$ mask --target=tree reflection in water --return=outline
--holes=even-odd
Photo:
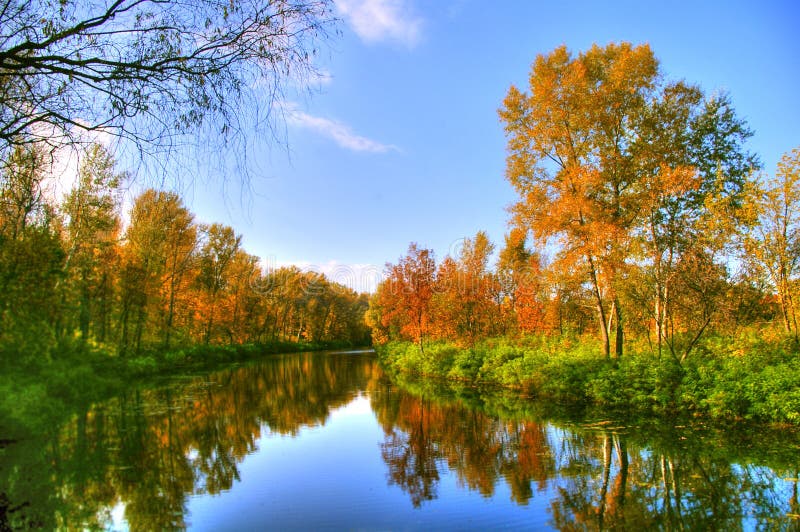
[[[0,529],[33,526],[43,528],[103,528],[110,523],[112,507],[124,502],[125,518],[132,530],[155,530],[183,528],[188,495],[216,494],[229,489],[239,478],[238,464],[256,449],[263,430],[293,437],[303,427],[324,425],[330,411],[351,401],[355,392],[369,388],[369,382],[381,375],[372,357],[307,354],[273,358],[256,365],[218,372],[206,377],[193,378],[158,389],[125,392],[111,401],[85,410],[47,441],[29,445],[11,445],[0,458],[0,486],[5,486],[11,507],[17,500],[29,503],[0,523]]]
[[[456,485],[491,499],[506,491],[512,502],[523,506],[540,497],[550,526],[559,529],[638,529],[799,528],[797,434],[765,430],[753,434],[652,427],[616,427],[608,422],[589,424],[570,419],[553,422],[538,404],[511,396],[426,387],[412,382],[393,382],[383,374],[372,356],[315,354],[278,357],[253,365],[188,379],[158,388],[127,391],[103,404],[88,408],[48,437],[0,448],[0,528],[107,528],[112,522],[112,509],[124,507],[124,517],[132,530],[185,529],[189,497],[227,491],[240,479],[239,465],[247,455],[258,452],[261,439],[272,434],[298,437],[303,427],[325,426],[331,412],[364,392],[369,395],[371,408],[384,436],[376,449],[384,464],[388,492],[399,487],[411,501],[410,512],[450,496],[443,479],[453,477]]]
[[[717,433],[711,431],[668,428],[663,430],[611,427],[606,423],[588,425],[560,424],[538,420],[536,415],[505,410],[505,417],[486,413],[499,410],[492,395],[455,399],[452,392],[410,385],[408,391],[373,395],[373,407],[386,433],[383,453],[389,472],[389,482],[405,489],[415,507],[436,497],[438,481],[447,469],[453,471],[461,484],[490,498],[500,482],[505,481],[513,501],[524,506],[538,493],[549,499],[550,525],[559,530],[650,529],[705,529],[762,527],[800,530],[798,507],[798,446],[796,434],[763,429],[769,434]]]

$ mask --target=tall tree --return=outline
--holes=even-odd
[[[628,230],[633,222],[630,198],[636,177],[631,167],[630,147],[632,130],[654,93],[659,75],[657,62],[648,45],[636,46],[625,43],[596,46],[574,58],[564,46],[536,59],[529,79],[530,93],[523,93],[512,85],[499,114],[505,124],[509,151],[506,175],[521,197],[514,209],[516,224],[530,229],[539,241],[557,240],[563,256],[584,266],[591,286],[606,355],[611,353],[612,324],[616,323],[616,356],[622,355],[623,344],[622,311],[617,291],[618,275],[629,253]]]
[[[218,224],[213,224],[204,229],[205,241],[199,253],[199,272],[198,281],[204,303],[200,310],[205,322],[204,329],[204,342],[209,345],[214,330],[215,318],[223,291],[227,289],[230,283],[228,275],[233,261],[240,248],[241,236],[237,236],[232,228]]]
[[[389,330],[395,330],[404,337],[412,339],[424,353],[424,339],[430,331],[431,326],[430,303],[434,293],[436,268],[434,255],[432,250],[421,248],[415,243],[411,243],[405,256],[401,257],[397,265],[387,264],[386,279],[382,282],[370,303],[373,319],[377,313],[382,326]]]
[[[649,315],[655,326],[658,353],[666,343],[673,357],[684,358],[698,332],[704,331],[710,321],[692,333],[691,318],[682,321],[679,311],[677,286],[688,265],[720,260],[740,227],[750,221],[742,203],[748,193],[752,172],[760,166],[755,156],[746,151],[744,144],[752,134],[741,119],[737,118],[728,97],[724,95],[705,99],[698,88],[679,82],[667,85],[650,105],[637,131],[638,137],[632,148],[640,178],[637,190],[639,213],[634,235],[644,273],[646,295],[640,303],[650,310]],[[680,350],[676,342],[676,333],[688,333],[688,339]],[[710,282],[703,293],[716,293],[711,277],[700,276]],[[707,274],[716,268],[702,268]]]
[[[120,225],[118,210],[119,202],[118,189],[125,175],[117,171],[112,156],[100,145],[95,144],[87,151],[80,164],[77,184],[64,201],[63,210],[68,218],[65,269],[78,307],[78,327],[84,340],[89,337],[89,329],[94,317],[99,339],[106,340],[107,318],[111,313],[113,264]]]
[[[480,231],[472,238],[464,239],[460,252],[455,259],[448,257],[441,263],[436,276],[436,293],[432,299],[432,305],[435,311],[435,320],[439,335],[443,337],[456,339],[470,344],[497,331],[498,300],[494,297],[499,291],[496,277],[488,270],[488,262],[494,247],[485,232]]]
[[[64,256],[60,235],[61,223],[54,208],[47,200],[43,183],[46,176],[44,154],[35,146],[16,148],[11,157],[0,166],[0,340],[25,354],[37,354],[51,346],[55,338],[55,330],[61,317],[61,298],[57,289],[63,273],[62,268]]]
[[[544,307],[542,295],[543,287],[543,273],[541,269],[541,259],[539,254],[528,249],[526,245],[527,231],[515,226],[505,238],[505,244],[499,253],[497,268],[497,275],[503,297],[502,310],[504,314],[508,313],[514,327],[523,332],[540,332],[545,328],[544,317]]]
[[[666,83],[649,45],[620,44],[596,45],[575,57],[564,46],[537,58],[531,70],[529,94],[511,86],[500,113],[508,138],[507,177],[521,197],[513,210],[515,225],[531,230],[538,241],[557,244],[563,271],[570,271],[569,263],[584,269],[591,290],[606,355],[610,355],[612,337],[616,357],[623,353],[625,323],[621,293],[632,266],[654,262],[657,278],[654,298],[660,339],[664,334],[667,284],[681,253],[689,249],[681,242],[691,242],[696,248],[710,253],[715,239],[709,237],[695,244],[696,236],[713,231],[732,234],[727,228],[713,224],[716,214],[725,213],[725,220],[735,220],[746,178],[758,163],[742,146],[751,133],[735,115],[727,97],[704,99],[701,90],[683,83]]]
[[[177,194],[149,189],[136,198],[131,213],[131,221],[125,235],[125,244],[122,251],[121,285],[120,292],[121,305],[119,317],[121,351],[125,352],[131,345],[138,352],[146,335],[151,342],[160,336],[162,343],[168,343],[172,329],[176,298],[194,248],[195,234],[192,217]]]

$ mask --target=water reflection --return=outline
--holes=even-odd
[[[104,528],[111,518],[110,509],[124,502],[126,520],[132,529],[147,530],[184,528],[187,496],[201,494],[216,494],[228,489],[239,479],[238,462],[256,450],[263,431],[294,436],[302,426],[323,425],[331,410],[352,400],[354,391],[368,388],[370,380],[378,377],[378,369],[370,357],[307,355],[277,357],[264,363],[191,379],[158,389],[124,392],[113,400],[81,413],[49,441],[10,445],[2,457],[0,485],[8,486],[9,511],[1,516],[0,529],[32,526],[39,528]],[[14,500],[25,506],[16,509]]]
[[[681,428],[641,427],[569,418],[556,421],[541,406],[513,396],[426,387],[412,382],[390,382],[371,357],[360,354],[308,354],[271,358],[262,363],[175,382],[158,388],[129,391],[106,403],[88,409],[42,441],[14,443],[0,449],[0,528],[108,528],[121,516],[133,530],[179,529],[192,525],[189,503],[225,493],[241,481],[243,460],[267,451],[267,443],[280,436],[300,443],[313,427],[323,439],[332,412],[366,395],[379,431],[374,442],[375,468],[365,455],[360,463],[328,461],[318,476],[368,484],[370,475],[382,477],[385,490],[355,504],[344,485],[335,504],[361,508],[329,526],[354,524],[360,513],[392,511],[388,524],[403,528],[426,526],[419,518],[428,509],[457,506],[450,527],[480,512],[495,525],[508,524],[514,511],[529,524],[543,522],[556,529],[670,529],[765,528],[800,529],[798,437],[792,432],[728,433]],[[299,516],[310,517],[319,506],[312,491],[304,501],[294,501]],[[492,502],[489,510],[459,502],[459,493],[475,493]],[[238,500],[237,514],[257,511]],[[279,486],[291,479],[270,476],[269,482]],[[363,521],[366,528],[386,525],[386,521]],[[358,468],[362,477],[356,481],[348,472]],[[407,500],[405,511],[397,502],[399,497]],[[346,434],[355,441],[365,434]]]
[[[800,530],[800,506],[798,502],[798,476],[800,457],[796,432],[765,431],[756,435],[733,431],[725,434],[700,428],[672,427],[655,431],[652,427],[615,427],[609,422],[556,425],[550,422],[527,419],[505,419],[487,413],[498,409],[491,394],[476,401],[457,399],[447,390],[437,392],[429,389],[412,394],[401,393],[378,395],[375,410],[388,436],[381,449],[389,471],[389,482],[404,488],[415,507],[437,497],[437,482],[445,469],[455,472],[461,485],[491,498],[502,481],[508,486],[512,501],[526,506],[537,492],[549,500],[550,526],[562,530],[591,529],[669,529],[774,528]]]

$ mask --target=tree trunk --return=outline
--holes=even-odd
[[[615,350],[615,355],[616,359],[620,359],[623,355],[624,347],[624,338],[623,319],[621,307],[618,298],[615,297],[613,305],[615,309],[616,323]]]
[[[605,306],[604,306],[598,278],[594,260],[591,256],[587,257],[590,268],[590,273],[593,289],[593,293],[600,323],[600,327],[603,339],[604,354],[607,359],[610,358],[610,344],[609,329],[607,325],[607,319]]]

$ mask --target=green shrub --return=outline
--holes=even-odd
[[[496,384],[524,391],[528,394],[561,403],[591,403],[605,407],[663,414],[681,411],[725,420],[748,419],[775,422],[800,423],[800,358],[794,345],[782,337],[765,339],[749,330],[734,338],[708,336],[682,364],[667,352],[659,357],[647,350],[643,352],[630,351],[618,361],[605,359],[596,340],[565,337],[530,336],[514,341],[502,338],[483,341],[472,348],[461,349],[450,343],[438,342],[426,346],[424,353],[413,343],[394,342],[378,348],[379,357],[387,367],[398,371],[478,383]]]

